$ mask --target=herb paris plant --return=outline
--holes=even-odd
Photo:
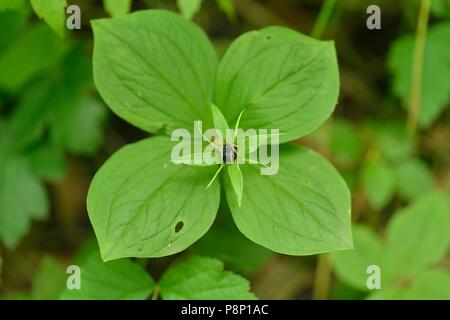
[[[270,27],[242,35],[230,47],[220,63],[209,40],[199,27],[176,14],[158,10],[149,10],[111,19],[94,20],[94,76],[96,85],[103,99],[116,114],[132,124],[150,133],[167,132],[179,128],[190,129],[195,120],[201,120],[206,129],[214,125],[210,104],[215,103],[228,124],[235,124],[242,113],[239,126],[244,129],[279,128],[281,143],[292,141],[312,132],[330,116],[336,104],[339,88],[338,67],[333,43],[318,41],[283,27]],[[95,176],[89,191],[87,203],[89,215],[99,243],[103,260],[110,260],[125,257],[158,257],[176,253],[185,249],[205,234],[214,221],[220,202],[221,185],[218,178],[206,189],[218,166],[194,166],[176,165],[169,160],[174,143],[168,137],[158,136],[125,146],[109,159]],[[306,255],[352,247],[350,220],[350,196],[347,186],[333,166],[315,152],[299,146],[284,144],[280,146],[279,172],[272,176],[260,176],[259,165],[241,165],[239,173],[224,176],[224,186],[228,204],[239,230],[251,240],[276,252],[294,255]],[[237,187],[230,177],[241,183]]]

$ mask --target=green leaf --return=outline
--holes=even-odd
[[[38,300],[54,300],[58,299],[61,293],[66,286],[66,282],[67,276],[65,268],[58,262],[53,258],[49,256],[44,256],[42,259],[34,277],[32,289],[32,295],[33,299]]]
[[[97,20],[93,22],[94,36],[94,79],[99,92],[109,107],[118,115],[137,127],[150,132],[156,131],[162,127],[192,129],[194,120],[203,120],[205,128],[213,124],[209,110],[217,63],[217,57],[213,48],[207,37],[199,27],[174,13],[157,10],[139,11],[120,18]]]
[[[279,141],[284,142],[296,139],[311,132],[325,122],[332,112],[336,104],[339,90],[339,81],[338,68],[334,43],[318,41],[286,28],[280,27],[269,27],[258,31],[248,32],[240,37],[230,46],[219,67],[215,95],[215,102],[221,109],[229,123],[234,123],[240,112],[246,107],[241,123],[242,129],[277,128],[283,135]]]
[[[450,0],[435,0],[431,2],[431,11],[436,15],[440,17],[450,17]]]
[[[233,165],[229,165],[227,166],[228,170],[228,175],[229,177],[237,198],[237,202],[239,207],[241,206],[243,193],[243,177],[239,165],[235,164]]]
[[[368,123],[367,125],[371,130],[370,134],[373,136],[374,142],[374,146],[381,154],[380,156],[384,158],[391,163],[395,163],[400,165],[405,161],[409,159],[414,150],[416,143],[412,137],[407,132],[405,124],[396,122],[379,121],[374,123]]]
[[[15,92],[21,89],[26,83],[39,74],[55,66],[65,52],[66,44],[59,39],[57,35],[44,24],[38,24],[21,35],[14,44],[11,45],[4,54],[0,56],[0,87],[11,92]]]
[[[447,251],[450,240],[450,210],[448,197],[440,192],[433,192],[420,198],[409,207],[400,211],[394,215],[389,224],[387,230],[387,240],[388,246],[387,255],[390,268],[395,275],[402,277],[409,277],[414,275],[425,268],[439,262],[443,257]]]
[[[307,255],[343,249],[348,249],[352,247],[352,241],[350,221],[350,213],[351,207],[349,191],[345,183],[336,170],[323,158],[311,150],[289,145],[282,145],[280,149],[279,172],[274,175],[261,175],[259,165],[242,165],[241,169],[246,185],[243,194],[241,207],[238,206],[235,193],[229,181],[225,180],[227,200],[234,219],[240,231],[251,240],[267,248],[280,253],[292,255]]]
[[[107,115],[105,106],[94,97],[83,96],[78,99],[79,101],[69,110],[63,110],[67,112],[60,112],[57,117],[60,121],[55,121],[55,125],[53,135],[58,144],[77,154],[92,154],[96,151],[103,141],[103,128]]]
[[[23,7],[25,1],[23,0],[0,0],[0,11],[9,10],[14,10],[22,8],[22,5]]]
[[[103,0],[103,4],[105,9],[110,15],[110,16],[115,17],[124,15],[130,12],[132,3],[132,0]]]
[[[220,110],[215,105],[211,103],[211,107],[213,120],[214,128],[220,131],[223,135],[227,134],[226,133],[226,130],[230,128],[226,120]],[[224,141],[226,137],[224,136]]]
[[[349,122],[343,119],[333,119],[330,137],[330,147],[333,157],[338,164],[345,167],[351,167],[355,164],[362,154],[364,146],[359,133],[357,129]]]
[[[125,146],[111,157],[96,174],[90,187],[87,202],[89,216],[97,237],[104,261],[125,257],[159,257],[176,253],[185,249],[201,237],[207,231],[214,221],[220,200],[220,186],[216,182],[206,191],[205,187],[213,175],[216,167],[194,167],[172,164],[171,159],[171,150],[174,145],[167,137],[155,137]]]
[[[362,182],[368,198],[371,204],[377,209],[383,208],[392,198],[394,194],[396,185],[395,172],[392,168],[380,161],[369,160],[364,166],[362,170]]]
[[[221,10],[226,13],[227,16],[229,20],[233,22],[236,21],[236,14],[234,6],[233,0],[218,0],[218,5]]]
[[[224,271],[224,266],[222,262],[216,259],[195,256],[169,269],[162,277],[160,283],[162,299],[167,300],[252,300],[257,298],[250,292],[250,286],[248,281],[244,278],[228,271]]]
[[[331,259],[333,264],[334,270],[339,278],[346,283],[359,290],[368,291],[367,282],[368,277],[367,268],[372,265],[376,265],[380,267],[383,272],[384,260],[384,248],[378,236],[370,228],[363,226],[354,226],[353,229],[354,249],[337,252],[332,253]],[[382,279],[384,283],[386,279],[384,274],[383,274]]]
[[[19,35],[22,31],[25,26],[27,19],[29,15],[29,10],[24,8],[20,10],[12,11],[0,12],[0,51],[3,55],[3,53],[13,42]]]
[[[67,5],[67,0],[31,0],[31,4],[33,9],[39,18],[44,19],[49,26],[60,36],[63,37],[66,31],[66,14],[65,9]]]
[[[405,294],[406,288],[401,288],[390,287],[380,290],[373,290],[375,291],[366,298],[369,300],[404,300],[405,298]]]
[[[27,159],[34,174],[43,179],[49,181],[56,181],[61,179],[65,175],[66,171],[66,164],[64,154],[60,149],[54,147],[47,143],[39,146],[33,149],[26,154]]]
[[[424,58],[423,74],[421,80],[422,88],[421,92],[422,102],[419,117],[419,122],[422,127],[429,127],[438,117],[441,112],[450,103],[450,82],[446,80],[450,78],[450,56],[448,53],[448,43],[450,39],[450,22],[444,22],[430,27],[427,36]],[[415,40],[412,35],[401,38],[395,41],[390,51],[389,58],[389,67],[393,75],[393,92],[402,100],[404,107],[409,105],[411,82],[411,73]]]
[[[398,165],[396,169],[397,173],[397,179],[398,191],[401,196],[406,199],[413,199],[422,195],[432,190],[434,182],[432,174],[426,164],[421,161],[417,159],[410,159]]]
[[[27,162],[22,157],[7,150],[5,145],[0,144],[0,238],[7,248],[14,248],[29,229],[32,218],[41,219],[46,217],[48,210],[48,204],[47,195],[44,187],[39,180],[32,173]]]
[[[195,14],[200,10],[203,0],[177,0],[177,5],[182,15],[187,19],[192,19]]]
[[[102,263],[97,251],[90,255],[86,260],[84,264],[80,266],[81,274],[80,289],[65,289],[62,293],[60,298],[64,300],[143,300],[149,297],[155,285],[154,280],[139,266],[127,259]]]
[[[410,288],[406,289],[404,295],[404,299],[411,300],[450,300],[450,273],[445,271],[435,270],[429,270],[431,271],[426,271],[419,274]]]

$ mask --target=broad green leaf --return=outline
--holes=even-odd
[[[339,87],[338,66],[333,42],[323,42],[308,37],[289,29],[281,27],[269,27],[258,31],[249,32],[236,39],[228,50],[219,66],[215,94],[215,102],[221,109],[229,123],[234,123],[240,112],[246,107],[241,123],[242,129],[255,128],[279,129],[283,135],[279,141],[284,142],[296,139],[311,132],[325,122],[332,112],[337,102]]]
[[[432,174],[426,164],[421,161],[417,159],[411,159],[398,165],[396,169],[397,172],[396,175],[398,191],[401,196],[406,199],[413,199],[426,193],[432,190],[434,182]]]
[[[446,80],[450,78],[450,56],[448,53],[448,44],[450,40],[450,22],[445,22],[431,26],[427,35],[424,57],[423,75],[421,83],[422,87],[421,94],[422,99],[421,108],[419,116],[419,122],[422,127],[429,127],[437,118],[442,111],[450,103],[450,82]],[[389,56],[389,67],[393,75],[393,91],[402,100],[404,107],[409,105],[411,82],[411,74],[415,41],[414,36],[410,35],[396,40],[391,49]]]
[[[220,260],[209,258],[195,256],[174,266],[164,273],[160,281],[161,295],[164,300],[252,300],[257,298],[250,292],[250,284],[245,278],[228,271],[224,271],[224,265]]]
[[[94,178],[89,190],[87,204],[90,219],[96,233],[103,259],[110,260],[125,257],[159,257],[176,253],[185,249],[201,237],[211,226],[215,218],[220,199],[220,186],[216,182],[208,190],[204,190],[217,167],[193,167],[182,165],[176,165],[171,162],[171,150],[174,145],[167,137],[155,137],[126,146],[117,152],[103,165]]]
[[[370,228],[363,226],[353,226],[353,233],[354,249],[337,252],[332,253],[332,259],[334,270],[339,278],[346,283],[359,290],[368,291],[367,282],[369,275],[367,272],[368,267],[372,265],[378,265],[383,273],[384,259],[384,248],[378,236]],[[386,276],[382,273],[382,278],[383,282],[386,282]]]
[[[400,277],[406,277],[413,276],[421,270],[439,262],[447,252],[450,240],[450,214],[449,201],[447,196],[439,192],[435,192],[424,195],[411,205],[411,206],[396,213],[389,223],[387,231],[387,240],[388,244],[387,255],[389,266],[393,273]]]
[[[212,125],[210,105],[217,63],[217,57],[213,48],[207,37],[199,27],[174,13],[157,10],[149,10],[134,13],[123,17],[93,21],[94,37],[94,77],[97,88],[108,106],[117,114],[132,124],[146,131],[153,132],[163,127],[192,129],[194,120],[204,120],[203,127],[206,128]]]
[[[64,300],[143,300],[149,297],[155,285],[154,280],[140,267],[128,259],[108,262],[102,262],[97,251],[92,254],[86,259],[85,263],[80,266],[81,274],[80,290],[75,290],[65,289],[59,297]]]
[[[365,164],[362,170],[362,182],[368,198],[371,204],[377,209],[383,208],[392,198],[395,192],[396,182],[395,171],[390,167],[379,160],[376,161],[372,160],[368,160]]]
[[[187,19],[192,19],[195,14],[200,10],[203,0],[177,0],[177,5],[182,15]]]
[[[243,182],[244,184],[242,173],[240,169],[239,165],[235,164],[233,165],[228,165],[227,167],[228,171],[228,175],[232,186],[235,192],[237,199],[238,206],[240,207],[242,202],[243,188]]]
[[[251,240],[267,248],[280,253],[292,255],[308,255],[337,250],[352,248],[352,241],[350,221],[350,213],[351,207],[349,191],[345,183],[338,173],[323,157],[308,149],[284,144],[280,149],[279,172],[274,175],[261,175],[259,165],[241,165],[241,169],[245,182],[245,188],[243,194],[241,207],[238,206],[235,193],[228,179],[225,180],[227,200],[234,219],[240,231]]]
[[[67,0],[31,0],[31,4],[33,9],[39,18],[44,19],[49,26],[60,36],[64,36],[66,29],[66,14],[65,9],[67,5]]]
[[[66,44],[59,39],[57,35],[45,24],[39,24],[28,30],[19,37],[16,42],[9,47],[4,54],[0,56],[0,88],[11,92],[15,92],[23,87],[29,81],[39,74],[56,65],[65,52]]]
[[[25,2],[25,0],[0,0],[0,11],[9,10],[14,10],[22,8]]]
[[[5,144],[0,144],[0,238],[7,248],[14,248],[29,229],[32,218],[41,219],[46,217],[48,210],[48,204],[47,195],[44,187],[39,180],[32,173],[27,162],[22,157],[7,150]]]
[[[450,274],[447,269],[447,271],[434,270],[430,270],[418,274],[412,285],[407,289],[405,289],[404,299],[413,300],[450,300]]]
[[[106,11],[113,17],[121,16],[126,14],[130,12],[132,3],[132,0],[103,0],[103,4],[105,8]]]
[[[49,256],[44,256],[42,259],[34,277],[32,287],[32,295],[33,299],[38,300],[57,300],[65,287],[66,289],[66,282],[67,276],[65,268],[57,261],[53,258]]]

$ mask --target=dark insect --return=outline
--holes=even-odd
[[[234,162],[237,158],[237,146],[233,144],[224,144],[223,146],[222,155],[222,159],[224,162],[225,163],[229,164]]]

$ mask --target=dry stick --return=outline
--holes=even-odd
[[[410,101],[410,105],[407,122],[407,130],[409,135],[413,137],[416,134],[418,122],[418,116],[422,105],[421,98],[423,65],[428,23],[431,0],[422,0],[420,6],[420,10],[418,19],[413,59],[411,83]]]

